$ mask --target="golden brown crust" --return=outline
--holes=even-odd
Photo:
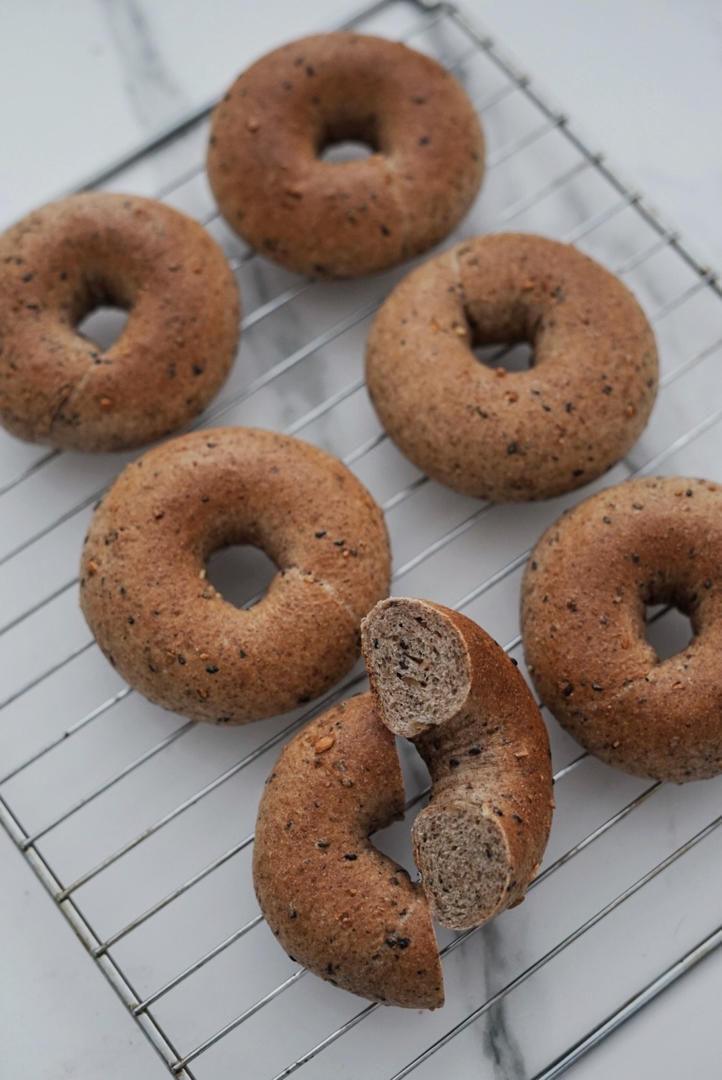
[[[443,985],[437,945],[426,899],[419,885],[411,882],[407,873],[371,845],[369,834],[402,816],[404,805],[403,782],[393,736],[378,720],[368,692],[336,706],[306,726],[284,750],[267,783],[258,813],[253,860],[254,885],[262,912],[284,949],[296,960],[327,981],[377,1002],[413,1008],[435,1008],[443,1004]]]
[[[352,473],[338,460],[301,440],[258,429],[230,428],[194,432],[151,450],[125,469],[96,509],[84,547],[81,568],[81,606],[100,647],[125,678],[151,701],[200,721],[242,723],[286,711],[326,690],[350,668],[359,653],[359,619],[389,588],[390,551],[382,512]],[[264,550],[280,569],[263,598],[249,610],[238,609],[223,599],[205,578],[205,561],[214,550],[234,543],[251,543]]]
[[[196,222],[166,205],[139,197],[92,192],[51,203],[27,216],[0,237],[0,422],[18,438],[70,449],[104,451],[138,446],[179,428],[201,410],[221,387],[232,365],[239,333],[240,304],[235,279],[219,246]],[[110,303],[130,310],[128,323],[117,341],[105,352],[74,329],[86,314],[96,306]]]
[[[412,740],[428,766],[432,782],[431,803],[416,817],[412,830],[414,854],[435,918],[457,930],[484,923],[506,908],[520,903],[542,860],[551,824],[553,801],[549,741],[541,715],[527,684],[508,655],[481,627],[463,615],[430,601],[392,597],[378,603],[362,623],[362,647],[381,720],[397,732],[393,704],[379,675],[377,637],[382,631],[379,616],[390,610],[404,611],[410,620],[423,621],[433,612],[460,638],[465,652],[466,688],[461,703],[457,699],[446,717],[442,697],[434,710],[433,696],[423,703],[418,713],[419,732]],[[481,884],[473,902],[463,903],[446,893],[463,890],[476,874]],[[401,642],[399,678],[427,678],[404,664],[411,651]],[[429,850],[433,835],[454,837],[446,849]],[[440,642],[439,627],[431,619],[428,634]],[[482,885],[485,873],[495,878],[488,890]],[[434,888],[439,879],[444,881],[445,889]],[[458,865],[460,857],[466,859],[466,870]]]
[[[608,763],[633,774],[678,782],[714,776],[722,770],[722,687],[719,676],[719,659],[722,654],[722,487],[702,479],[644,477],[605,490],[584,501],[550,527],[536,544],[525,572],[522,591],[522,626],[528,666],[541,698],[564,727],[589,751]],[[684,650],[660,662],[645,636],[645,606],[662,602],[674,604],[689,615],[695,635]]]
[[[472,238],[422,264],[396,287],[377,315],[367,341],[366,370],[369,391],[382,423],[402,451],[430,476],[464,493],[500,501],[547,498],[586,484],[622,457],[642,433],[657,391],[657,354],[652,330],[635,298],[615,276],[572,247],[536,235],[500,234]],[[471,345],[524,339],[534,343],[534,366],[527,371],[499,373],[476,360]]]
[[[223,216],[254,248],[291,269],[317,277],[352,277],[386,268],[423,251],[447,235],[470,206],[482,179],[484,150],[483,137],[473,107],[459,83],[434,60],[399,43],[348,31],[302,38],[265,55],[238,78],[214,112],[207,164],[210,183]],[[377,151],[364,160],[334,164],[318,159],[324,145],[346,139],[361,139]]]

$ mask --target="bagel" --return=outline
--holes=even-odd
[[[232,365],[239,334],[240,306],[236,282],[220,247],[200,225],[167,205],[134,196],[93,192],[73,196],[36,210],[0,236],[0,423],[19,439],[72,450],[109,451],[143,445],[180,427],[201,411],[222,385]],[[129,310],[128,322],[116,342],[104,351],[76,329],[86,314],[105,303]]]
[[[719,676],[719,659],[722,652],[722,487],[702,479],[644,477],[604,490],[585,500],[551,526],[537,543],[525,570],[522,589],[522,633],[529,671],[541,698],[562,725],[582,746],[605,762],[635,775],[676,782],[707,778],[722,772],[722,687]],[[674,605],[690,617],[694,637],[681,652],[661,661],[645,636],[645,606],[662,603]]]
[[[658,368],[654,335],[636,299],[616,277],[573,247],[532,234],[498,234],[472,238],[429,260],[406,277],[384,302],[371,328],[366,348],[366,373],[369,392],[381,422],[401,451],[431,477],[465,494],[500,502],[550,498],[585,484],[606,471],[629,450],[645,426],[656,395]],[[471,348],[477,344],[528,341],[533,345],[533,367],[522,372],[495,371],[477,360]]]
[[[362,621],[362,649],[381,720],[394,733],[411,739],[428,767],[432,784],[430,804],[416,816],[412,829],[413,855],[435,918],[443,925],[456,930],[481,925],[508,907],[520,903],[541,862],[550,827],[553,800],[549,742],[541,714],[521,674],[502,648],[478,625],[461,614],[423,599],[392,598],[379,602]]]
[[[443,1004],[443,978],[429,906],[420,885],[411,881],[407,872],[371,845],[368,835],[404,815],[404,786],[393,735],[380,723],[369,692],[339,704],[306,726],[284,749],[269,778],[260,803],[254,841],[253,874],[257,899],[271,930],[291,957],[325,980],[376,1002],[411,1008],[436,1008]]]
[[[460,84],[434,60],[399,43],[351,32],[338,32],[296,40],[262,57],[237,79],[214,112],[207,159],[208,178],[221,213],[230,225],[258,251],[294,271],[320,278],[347,278],[382,270],[425,250],[445,237],[468,209],[482,181],[484,139],[472,105]],[[318,157],[327,145],[344,140],[362,140],[374,150],[366,159],[332,163]]]
[[[551,821],[552,791],[548,738],[538,710],[521,675],[500,647],[469,619],[427,601],[391,598],[378,604],[362,622],[362,641],[372,690],[324,713],[298,733],[282,753],[267,782],[259,808],[254,847],[254,883],[261,911],[285,950],[320,977],[377,1002],[415,1008],[435,1008],[443,1003],[443,983],[431,915],[455,930],[479,925],[521,900],[541,861]],[[404,792],[393,732],[412,738],[431,771],[431,804],[418,815],[412,830],[414,858],[422,874],[421,886],[372,845],[369,834],[403,815]]]
[[[350,668],[359,654],[359,619],[389,588],[390,551],[382,512],[352,473],[334,457],[300,440],[259,429],[227,428],[194,432],[152,449],[124,470],[95,510],[83,549],[80,585],[81,607],[100,648],[125,679],[151,701],[196,720],[236,725],[293,709],[326,690]],[[252,544],[263,549],[279,568],[262,599],[247,611],[229,604],[206,579],[205,561],[214,550],[233,544]]]

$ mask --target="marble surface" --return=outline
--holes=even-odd
[[[0,829],[0,861],[3,887],[0,891],[0,953],[3,959],[0,980],[0,1075],[9,1080],[25,1077],[29,1080],[84,1080],[101,1076],[116,1080],[158,1080],[169,1075],[162,1061],[150,1049],[142,1034],[108,986],[102,974],[89,963],[71,929],[58,914],[53,903],[24,862],[4,830]]]
[[[257,799],[290,718],[235,732],[192,728],[129,694],[90,642],[72,588],[78,549],[96,494],[129,457],[65,455],[52,458],[0,498],[0,587],[5,644],[2,697],[7,698],[0,736],[3,775],[103,703],[113,702],[96,719],[0,787],[28,834],[43,829],[141,755],[149,759],[47,832],[38,845],[66,885],[247,756],[248,765],[79,890],[77,899],[102,940],[251,832]],[[461,604],[501,641],[512,644],[518,631],[516,600],[524,550],[575,495],[537,506],[486,508],[428,483],[386,443],[358,454],[378,433],[377,420],[356,380],[370,311],[402,271],[351,284],[309,285],[259,258],[244,262],[245,248],[216,218],[206,181],[199,172],[168,192],[169,201],[208,223],[236,266],[246,314],[242,360],[205,419],[227,423],[258,422],[296,432],[353,461],[354,470],[387,507],[397,576],[405,591]],[[7,153],[0,167],[0,224],[81,181],[217,94],[249,59],[294,34],[334,25],[356,6],[316,0],[311,9],[274,0],[259,6],[143,0],[9,3],[0,2],[6,57],[0,75],[0,115]],[[588,134],[708,260],[722,266],[718,121],[720,13],[716,3],[637,0],[632,4],[484,0],[466,7]],[[639,261],[655,238],[553,130],[536,136],[541,117],[519,94],[498,97],[506,82],[490,60],[467,55],[468,42],[444,24],[413,39],[454,66],[483,112],[492,163],[480,198],[461,233],[500,227],[536,228],[569,239],[623,274],[653,319],[660,343],[664,385],[650,425],[628,459],[594,487],[620,480],[633,471],[700,472],[721,479],[715,409],[720,409],[719,346],[721,304],[667,248]],[[544,866],[554,869],[524,905],[471,938],[445,960],[448,1006],[430,1017],[376,1011],[299,1072],[301,1077],[387,1078],[507,984],[720,813],[720,782],[657,790],[587,760],[572,768],[579,749],[550,721],[555,769],[568,770],[557,786],[558,813]],[[718,924],[722,886],[721,836],[707,837],[547,965],[504,995],[413,1075],[432,1077],[444,1068],[463,1080],[480,1076],[531,1080],[568,1046]],[[157,1077],[164,1069],[16,852],[3,843],[5,933],[3,1064],[8,1076]],[[246,848],[118,943],[112,952],[141,995],[150,994],[256,914]],[[696,1075],[714,1075],[722,1045],[708,995],[722,974],[719,952],[571,1070],[576,1078],[634,1074],[676,1079],[684,1061]],[[199,1080],[231,1076],[242,1059],[249,1077],[269,1076],[358,1013],[364,1003],[307,978],[204,1053],[193,1067]],[[156,1003],[154,1014],[185,1052],[296,971],[262,926],[245,935]],[[109,186],[152,194],[201,161],[206,130],[203,123],[162,152],[112,178]],[[41,460],[45,452],[0,435],[0,486]],[[638,796],[641,805],[568,863],[555,865],[571,847]],[[369,27],[392,35],[412,32],[420,16],[403,5]],[[379,838],[384,849],[409,860],[403,826]],[[222,588],[239,567],[232,557],[214,571]],[[410,793],[424,785],[410,757],[405,763]],[[680,627],[666,617],[657,632],[674,644]],[[348,395],[330,412],[315,411],[333,393]],[[248,596],[267,571],[256,564],[248,581]],[[519,140],[535,135],[526,150],[510,153]],[[474,591],[505,568],[496,585]]]
[[[12,148],[0,166],[0,216],[5,223],[77,183],[190,110],[216,97],[249,60],[283,40],[339,24],[363,4],[316,0],[309,6],[274,0],[258,5],[211,0],[201,5],[189,0],[75,0],[69,5],[37,0],[22,4],[0,0],[5,49],[0,74],[0,100],[7,103],[0,117],[5,145]],[[573,0],[514,0],[468,0],[464,9],[486,27],[558,101],[637,186],[719,267],[722,263],[722,227],[717,209],[722,182],[722,147],[716,134],[722,86],[722,11],[716,0],[613,0],[581,5]]]

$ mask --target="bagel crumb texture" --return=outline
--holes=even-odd
[[[541,698],[562,725],[590,752],[609,764],[636,775],[677,782],[707,778],[722,772],[722,684],[719,677],[719,659],[722,654],[722,486],[704,479],[644,477],[609,488],[585,500],[553,524],[538,541],[525,570],[522,589],[522,631],[528,667]],[[673,605],[689,617],[694,636],[683,650],[661,662],[645,635],[645,608],[659,604]]]
[[[349,699],[310,722],[285,747],[266,784],[256,823],[253,867],[255,888],[262,914],[288,954],[327,981],[377,1002],[413,1008],[435,1008],[443,1004],[443,984],[432,914],[450,928],[474,927],[522,901],[525,889],[539,869],[550,826],[553,803],[549,743],[539,711],[524,680],[501,648],[469,619],[429,602],[394,598],[378,603],[363,621],[361,637],[372,691]],[[420,884],[371,844],[370,835],[404,815],[405,795],[394,734],[412,737],[433,779],[430,803],[415,819],[412,830],[413,856],[423,878]]]
[[[521,674],[501,647],[473,621],[452,610],[425,600],[395,597],[379,602],[362,622],[362,646],[379,715],[393,733],[411,738],[428,767],[432,783],[430,804],[417,815],[412,828],[413,853],[434,917],[445,926],[460,930],[481,925],[505,909],[519,904],[542,859],[551,823],[552,789],[550,751],[546,729],[535,701]]]

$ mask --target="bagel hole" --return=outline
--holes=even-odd
[[[693,627],[688,616],[676,607],[665,604],[647,605],[645,614],[646,626],[646,640],[656,652],[658,662],[662,662],[679,653],[683,653],[689,645],[694,635]]]
[[[413,880],[418,879],[418,872],[413,859],[411,836],[411,829],[416,816],[428,803],[428,794],[426,790],[430,784],[430,775],[424,762],[417,750],[406,738],[397,736],[396,745],[400,761],[406,798],[406,808],[403,819],[396,821],[372,834],[373,846],[393,860],[398,866],[403,867]]]
[[[319,158],[327,163],[336,164],[361,160],[370,156],[376,152],[375,148],[367,142],[349,139],[330,141],[322,146],[318,154]]]
[[[206,563],[206,578],[223,597],[226,601],[239,608],[246,609],[251,608],[262,599],[278,570],[276,565],[261,548],[250,545],[233,545],[219,550],[211,554]]]
[[[506,344],[494,343],[472,344],[472,349],[477,361],[494,370],[501,368],[510,373],[526,371],[534,366],[534,353],[533,346],[527,341]]]
[[[79,323],[76,328],[76,332],[98,347],[103,352],[109,350],[116,342],[124,331],[129,316],[129,312],[118,306],[100,305],[93,308]]]

